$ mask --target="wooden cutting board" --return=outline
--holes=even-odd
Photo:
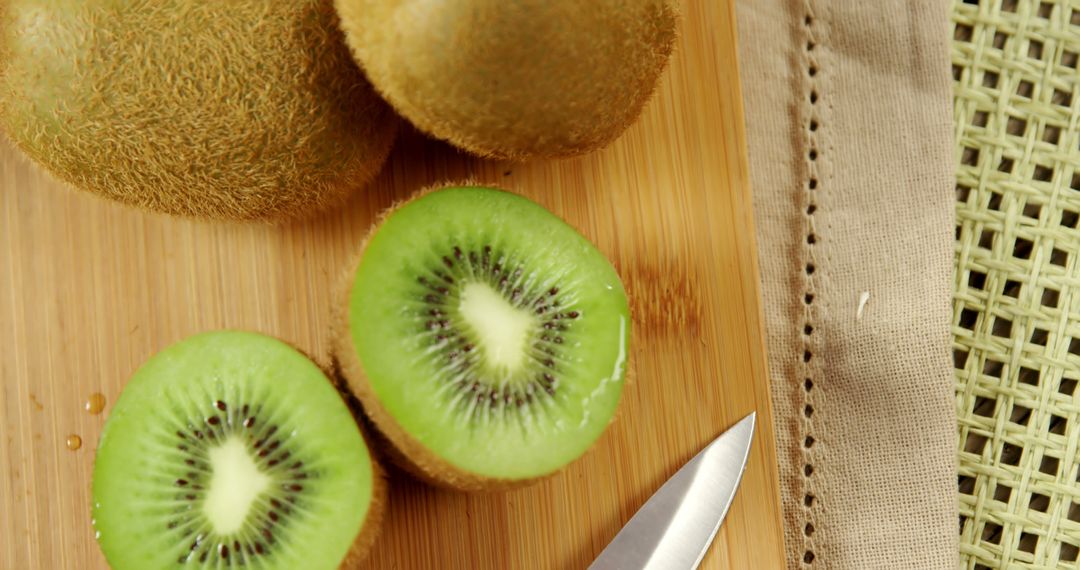
[[[584,568],[653,492],[699,449],[747,413],[758,411],[757,435],[742,486],[703,568],[781,568],[783,545],[758,289],[758,277],[736,55],[733,0],[686,0],[680,44],[654,100],[639,123],[607,150],[574,160],[515,164],[474,159],[413,133],[404,134],[380,179],[345,205],[317,218],[284,226],[210,224],[142,214],[60,186],[5,145],[0,150],[0,398],[4,434],[0,440],[0,567],[14,569],[105,568],[90,522],[89,491],[95,447],[103,423],[127,379],[151,354],[190,334],[217,328],[244,328],[278,336],[327,361],[331,293],[340,273],[379,210],[421,188],[445,181],[472,179],[523,192],[568,220],[612,258],[633,300],[636,380],[626,388],[619,419],[585,458],[537,486],[504,494],[467,495],[428,488],[393,470],[388,518],[368,568],[518,569]],[[96,391],[107,398],[104,414],[87,413],[84,403]],[[81,449],[68,449],[72,435],[82,438]]]

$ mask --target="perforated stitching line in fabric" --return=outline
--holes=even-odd
[[[816,229],[815,218],[817,207],[815,196],[819,191],[820,180],[818,165],[820,147],[818,143],[820,126],[819,101],[820,96],[816,79],[820,71],[818,59],[815,55],[815,50],[820,51],[815,32],[816,13],[811,2],[806,2],[803,22],[805,41],[803,48],[806,75],[808,111],[805,115],[806,173],[804,191],[806,195],[803,280],[804,284],[804,319],[801,332],[803,353],[801,358],[803,415],[802,426],[803,490],[803,566],[812,566],[815,562],[813,513],[820,498],[814,492],[813,479],[815,466],[813,449],[816,443],[813,427],[815,379],[814,309],[815,297],[815,274],[817,270],[815,252],[819,239]]]
[[[958,448],[959,529],[961,568],[973,570],[1003,568],[1076,569],[1080,555],[1080,212],[1080,2],[1063,0],[953,0],[951,14],[957,173],[956,259],[952,325],[959,439]]]

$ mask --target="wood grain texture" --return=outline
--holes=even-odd
[[[732,0],[686,0],[680,45],[660,88],[641,121],[606,151],[573,160],[514,164],[474,159],[412,133],[404,134],[380,178],[345,205],[319,217],[284,226],[210,224],[141,214],[61,187],[7,146],[0,147],[0,406],[4,430],[0,445],[0,568],[105,568],[90,525],[89,489],[95,445],[102,425],[126,380],[152,353],[190,334],[217,328],[245,328],[281,337],[327,363],[330,305],[338,276],[379,210],[429,184],[468,179],[503,186],[530,196],[578,228],[612,259],[633,299],[635,379],[627,388],[618,420],[586,457],[537,486],[501,494],[467,495],[428,488],[393,470],[387,523],[368,568],[584,568],[653,491],[700,448],[749,411],[759,412],[758,433],[742,487],[703,568],[780,568],[783,548],[757,281],[756,254],[737,71]],[[108,401],[104,415],[87,414],[83,405],[92,392],[103,392]],[[84,447],[72,452],[64,444],[69,434],[81,435]]]

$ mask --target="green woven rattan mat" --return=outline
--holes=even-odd
[[[962,568],[1077,568],[1080,548],[1080,484],[1078,470],[1080,434],[1080,94],[1080,1],[953,0],[952,16],[957,174],[957,223],[953,329],[959,433],[960,550]]]

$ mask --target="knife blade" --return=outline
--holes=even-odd
[[[643,505],[590,566],[589,570],[631,570],[635,569],[690,570],[696,569],[706,553],[727,513],[744,471],[754,433],[757,413],[751,413],[714,440],[678,471]]]

